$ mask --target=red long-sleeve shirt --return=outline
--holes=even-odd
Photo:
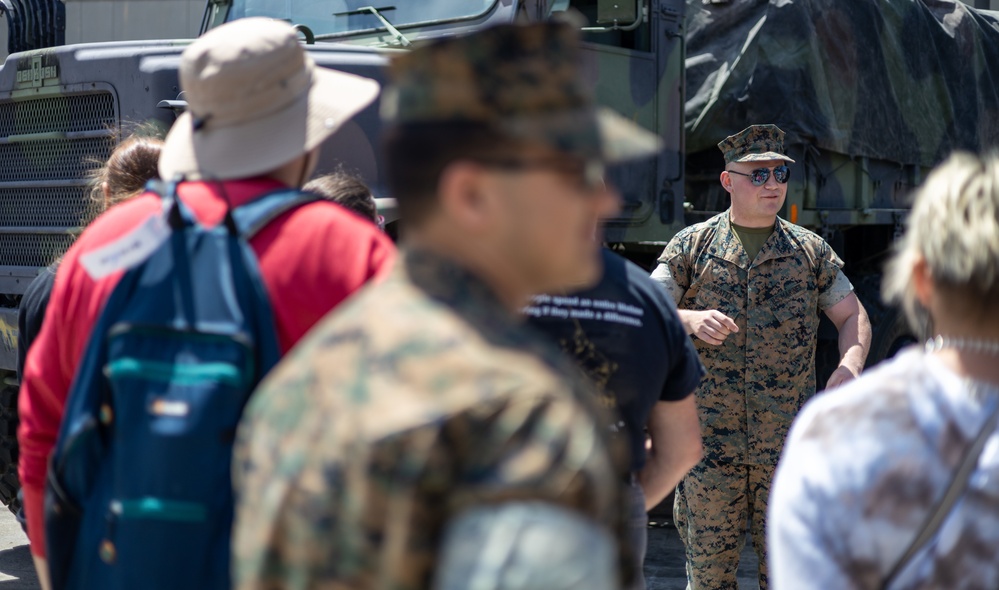
[[[20,426],[17,433],[20,447],[19,475],[22,484],[32,553],[45,556],[43,493],[48,459],[55,444],[70,385],[91,333],[105,302],[124,272],[119,271],[94,281],[81,264],[80,257],[127,234],[161,209],[160,198],[148,193],[113,208],[92,223],[69,250],[60,265],[42,329],[27,356],[19,397]],[[395,247],[374,225],[329,202],[313,202],[283,214],[254,236],[250,243],[258,258],[262,277],[272,305],[282,355],[287,351],[324,315],[370,279],[384,275],[395,259]],[[223,220],[227,199],[234,207],[263,194],[284,187],[276,180],[262,178],[218,183],[189,182],[180,185],[178,194],[203,224],[214,225]]]

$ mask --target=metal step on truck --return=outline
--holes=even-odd
[[[570,8],[584,15],[584,69],[597,100],[661,135],[666,149],[655,159],[611,168],[607,177],[622,193],[624,207],[606,227],[606,242],[648,267],[675,232],[728,207],[717,178],[724,162],[713,144],[752,123],[776,123],[788,133],[788,153],[795,158],[783,216],[827,236],[840,254],[875,324],[874,363],[914,338],[896,314],[877,303],[881,261],[902,229],[907,209],[906,196],[931,166],[955,148],[982,150],[995,145],[999,136],[999,26],[995,15],[946,0],[404,0],[377,3],[373,0],[207,0],[199,34],[239,17],[264,16],[293,23],[316,64],[381,80],[390,55],[435,38],[469,32],[499,23],[545,19]],[[0,15],[7,20],[10,54],[0,71],[0,464],[0,501],[17,511],[16,312],[23,291],[40,270],[55,261],[98,211],[89,198],[88,175],[103,164],[120,138],[136,129],[166,131],[185,105],[177,77],[180,53],[191,40],[128,41],[63,45],[66,12],[62,0],[0,0]],[[362,112],[324,145],[320,172],[341,164],[360,175],[384,198],[378,143],[380,128],[377,102]],[[827,371],[829,351],[835,352],[835,332],[825,332],[816,364],[820,374]]]

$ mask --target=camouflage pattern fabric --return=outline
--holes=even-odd
[[[842,261],[824,240],[807,230],[778,218],[774,231],[754,261],[750,262],[725,212],[683,230],[672,239],[659,259],[662,271],[653,276],[667,287],[680,309],[699,310],[717,309],[731,318],[740,329],[716,347],[695,338],[695,345],[708,373],[696,391],[706,459],[736,464],[774,465],[778,460],[787,431],[796,413],[815,390],[814,359],[820,312],[839,302],[853,290],[841,270]]]
[[[580,514],[612,533],[621,547],[620,566],[629,583],[632,557],[626,550],[625,449],[609,442],[605,418],[595,404],[595,395],[568,360],[532,333],[476,277],[434,255],[410,250],[385,282],[364,290],[328,317],[280,365],[253,396],[239,431],[234,460],[234,480],[238,497],[234,539],[234,575],[239,588],[322,588],[408,590],[430,586],[442,533],[450,519],[473,507],[511,501],[546,501]]]
[[[704,461],[689,472],[677,488],[674,503],[674,519],[678,532],[685,547],[688,590],[738,590],[737,571],[746,536],[745,532],[747,519],[754,549],[759,559],[759,582],[761,590],[768,589],[768,579],[765,526],[768,500],[774,469],[773,465],[736,465]]]
[[[948,485],[961,460],[999,400],[999,386],[973,381],[955,374],[932,355],[911,348],[828,396],[819,396],[805,407],[793,428],[773,485],[769,519],[770,571],[775,589],[828,588],[881,589],[884,579],[914,539]],[[999,589],[999,432],[992,433],[964,492],[929,543],[916,553],[889,589]]]
[[[472,35],[437,40],[412,52],[398,55],[391,60],[389,72],[395,91],[395,104],[389,120],[395,123],[448,120],[501,121],[505,118],[589,110],[592,105],[592,97],[579,74],[580,50],[580,33],[574,27],[559,23],[494,26]]]
[[[712,150],[718,138],[742,128],[746,121],[772,121],[787,131],[790,144],[811,146],[836,153],[930,167],[958,148],[980,153],[999,145],[999,22],[997,13],[977,10],[957,0],[850,2],[839,0],[802,0],[786,1],[728,0],[721,2],[686,0],[685,27],[686,69],[685,137],[687,154]]]
[[[763,125],[753,125],[736,134],[731,135],[717,144],[722,152],[726,163],[739,162],[782,160],[792,163],[795,161],[784,154],[784,132],[775,125],[767,124]]]
[[[657,136],[609,109],[594,107],[592,92],[580,72],[581,54],[579,23],[546,22],[540,23],[496,26],[468,35],[437,39],[410,52],[394,56],[389,65],[390,84],[383,90],[381,112],[383,120],[390,124],[465,121],[489,124],[510,137],[548,143],[558,150],[585,158],[615,162],[652,156],[659,151],[661,142]]]
[[[852,287],[841,271],[842,262],[823,239],[811,232],[778,218],[774,230],[755,259],[750,261],[725,212],[683,230],[672,239],[659,259],[660,265],[653,277],[661,282],[682,310],[720,310],[740,328],[717,347],[695,338],[695,346],[708,373],[696,391],[705,458],[681,483],[673,508],[689,562],[688,583],[691,589],[734,588],[746,516],[752,514],[754,544],[762,555],[765,500],[769,471],[777,463],[789,425],[804,402],[815,392],[814,359],[820,310],[829,308],[851,293]],[[766,567],[760,569],[761,587],[766,588]],[[752,490],[748,497],[732,490]]]

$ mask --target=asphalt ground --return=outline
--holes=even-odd
[[[28,539],[13,515],[7,508],[0,505],[0,590],[34,590],[39,587],[28,545]]]
[[[683,549],[675,528],[666,520],[658,520],[654,515],[649,528],[649,544],[644,568],[648,590],[684,590],[686,586]],[[29,550],[27,538],[12,514],[0,505],[0,590],[36,590],[38,585]],[[757,590],[757,559],[747,540],[747,546],[743,553],[739,573],[739,590]]]
[[[654,516],[650,521],[647,549],[644,568],[647,590],[685,590],[686,586],[685,561],[683,547],[676,530],[668,520],[656,520]],[[758,561],[747,536],[746,545],[742,553],[738,573],[739,590],[758,590]]]

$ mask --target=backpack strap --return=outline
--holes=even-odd
[[[943,496],[929,514],[915,538],[885,578],[881,586],[882,590],[887,589],[897,576],[903,572],[910,561],[920,549],[934,537],[957,501],[963,494],[976,467],[985,445],[999,422],[999,404],[996,404],[965,454]]]
[[[145,190],[161,197],[163,214],[166,218],[171,228],[178,230],[186,226],[197,224],[197,220],[193,213],[177,196],[177,187],[182,180],[178,179],[169,182],[158,179],[151,179],[146,183]]]
[[[230,211],[231,218],[238,233],[248,241],[272,221],[286,212],[305,204],[322,199],[315,195],[294,189],[280,189],[261,196]],[[145,190],[161,196],[164,206],[164,213],[168,216],[172,226],[181,219],[195,222],[189,210],[176,196],[177,181],[167,182],[156,178],[147,182]]]
[[[302,205],[322,199],[320,197],[294,189],[283,189],[263,195],[232,210],[232,216],[239,234],[248,241],[272,221],[283,214]]]
[[[170,183],[167,182],[160,179],[151,179],[145,184],[144,191],[153,193],[161,197],[171,194]]]

